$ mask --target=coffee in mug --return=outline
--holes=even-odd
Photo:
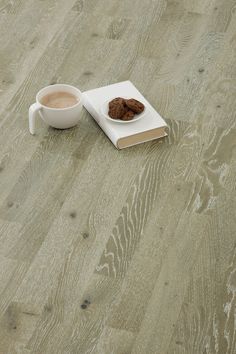
[[[81,91],[77,88],[70,85],[64,84],[54,84],[46,87],[40,90],[36,96],[36,102],[30,106],[29,111],[29,129],[31,134],[35,134],[35,125],[36,119],[39,115],[46,123],[55,128],[60,129],[65,129],[70,128],[76,125],[79,121],[81,113],[83,107],[82,100],[83,97]]]
[[[79,102],[79,98],[74,95],[71,93],[63,91],[60,91],[56,92],[50,93],[42,97],[41,100],[42,105],[52,108],[66,108],[71,107],[75,105]]]

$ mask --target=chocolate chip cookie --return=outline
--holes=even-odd
[[[109,109],[108,114],[111,118],[116,119],[121,119],[127,111],[127,108],[125,104],[125,100],[122,98],[118,97],[109,102]]]
[[[116,98],[115,98],[109,102],[109,108],[113,107],[115,105],[121,105],[125,106],[125,99],[121,98],[122,97],[118,97]]]
[[[135,114],[133,111],[129,110],[123,115],[123,118],[122,116],[121,120],[126,121],[132,120],[134,118]]]
[[[126,110],[124,106],[119,105],[115,105],[113,106],[109,109],[108,114],[111,118],[116,119],[121,119],[124,115],[126,112]]]
[[[144,110],[145,106],[139,101],[135,99],[131,98],[132,99],[126,99],[125,102],[126,106],[135,113],[138,114],[142,113]]]

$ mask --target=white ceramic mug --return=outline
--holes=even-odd
[[[78,123],[83,105],[82,102],[82,94],[80,90],[70,85],[64,84],[54,84],[56,85],[51,85],[44,88],[39,91],[36,96],[36,102],[30,106],[29,111],[29,129],[31,134],[35,135],[35,123],[37,112],[45,122],[51,126],[58,129],[65,129],[70,128],[74,126]],[[70,107],[64,108],[51,108],[46,106],[41,103],[42,98],[46,95],[56,92],[61,92],[61,91],[70,93],[74,95],[79,99],[77,104]]]

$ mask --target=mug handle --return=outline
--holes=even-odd
[[[40,104],[36,102],[37,103],[32,104],[29,109],[29,130],[32,135],[36,134],[35,133],[35,124],[36,116],[37,112],[39,112],[41,108],[41,106]]]

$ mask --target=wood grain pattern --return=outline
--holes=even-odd
[[[235,58],[236,20],[235,1],[207,0],[151,0],[141,1],[45,0],[9,1],[1,0],[0,5],[0,98],[0,354],[232,354],[236,353],[236,250],[235,231],[236,156],[235,95],[236,81]],[[76,128],[60,131],[47,127],[38,119],[36,137],[28,134],[28,109],[40,87],[59,82],[70,83],[84,90],[127,79],[131,80],[166,119],[170,129],[168,138],[117,151],[85,110]]]
[[[191,273],[191,280],[182,305],[178,321],[178,325],[175,330],[167,353],[187,353],[192,350],[196,352],[225,353],[234,353],[236,349],[235,336],[235,248],[235,238],[232,232],[236,227],[235,221],[233,217],[236,199],[227,192],[224,196],[222,195],[216,208],[205,231],[205,235],[198,259]]]

